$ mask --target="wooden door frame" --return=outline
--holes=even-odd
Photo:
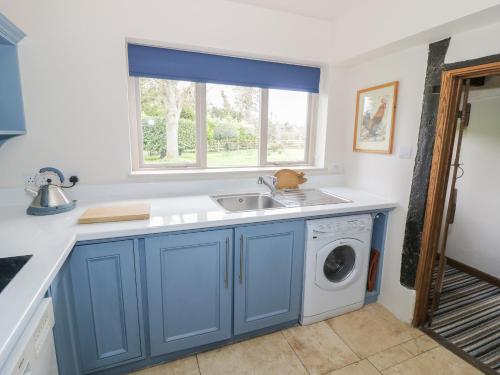
[[[462,83],[464,79],[474,78],[500,74],[500,62],[485,64],[447,70],[442,73],[440,99],[437,118],[436,131],[426,205],[424,224],[421,241],[420,254],[415,282],[416,298],[413,320],[413,325],[418,326],[423,325],[426,321],[432,277],[433,263],[436,255],[447,191],[451,159],[453,154],[454,141]]]

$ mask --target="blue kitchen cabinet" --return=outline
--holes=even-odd
[[[103,243],[86,244],[76,246],[71,256],[70,263],[76,326],[81,361],[83,370],[89,372],[133,359],[140,359],[143,355],[142,330],[142,305],[140,301],[140,294],[137,252],[134,248],[134,240],[122,240]]]
[[[59,374],[64,375],[68,374],[77,375],[82,374],[81,363],[77,343],[77,335],[73,319],[74,315],[73,297],[73,293],[69,263],[67,260],[53,281],[49,290],[48,294],[52,299],[54,311],[55,323],[53,330]]]
[[[232,264],[233,231],[229,229],[157,236],[145,238],[145,250],[151,355],[155,356],[179,351],[231,338]]]
[[[116,374],[150,365],[208,348],[298,322],[301,301],[304,247],[304,220],[287,221],[237,226],[233,228],[170,233],[104,241],[91,241],[77,244],[49,291],[53,297],[57,320],[54,331],[61,374],[104,373]]]
[[[235,238],[236,244],[235,253],[234,310],[234,334],[237,335],[292,321],[297,321],[299,317],[301,298],[303,271],[304,243],[304,221],[292,221],[244,226],[235,229]]]
[[[19,135],[25,134],[25,120],[18,60],[17,45],[26,35],[20,30],[4,16],[0,12],[0,145],[9,138]]]
[[[372,213],[373,220],[371,244],[371,249],[375,250],[379,252],[379,260],[376,275],[376,281],[374,290],[366,292],[365,299],[365,304],[373,303],[377,302],[379,294],[380,294],[382,277],[384,255],[386,235],[389,215],[389,211],[381,211]]]

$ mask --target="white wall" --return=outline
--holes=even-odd
[[[328,109],[326,167],[344,168],[349,185],[394,199],[400,203],[390,219],[382,287],[381,302],[402,319],[410,321],[413,309],[414,292],[402,287],[399,281],[402,245],[420,117],[427,55],[427,42],[453,35],[446,62],[459,61],[500,52],[497,37],[500,33],[500,24],[487,26],[497,17],[499,0],[400,1],[396,0],[367,1],[337,18],[334,24],[309,18],[218,0],[95,0],[77,1],[55,0],[36,1],[24,0],[0,0],[0,10],[29,35],[20,46],[21,70],[28,130],[28,135],[11,140],[0,148],[0,187],[14,187],[17,193],[25,177],[43,165],[55,165],[69,172],[78,173],[85,184],[127,183],[135,180],[129,176],[130,158],[125,47],[125,38],[154,41],[167,45],[295,62],[331,64],[327,74],[329,81],[324,89],[331,97],[320,100]],[[400,81],[393,156],[352,153],[352,144],[356,89],[395,80]],[[398,158],[399,145],[413,148],[412,160]],[[343,62],[344,68],[331,66]],[[482,24],[482,29],[468,30]]]
[[[442,39],[453,34],[498,21],[500,12],[500,0],[426,0],[412,1],[390,0],[381,0],[377,1],[365,1],[360,3],[341,14],[335,19],[333,31],[333,43],[336,47],[332,51],[332,60],[337,63],[352,60],[364,55],[373,55],[379,49],[382,53]]]
[[[391,214],[387,241],[381,297],[380,301],[402,320],[411,321],[415,297],[413,291],[401,286],[400,281],[401,256],[411,181],[413,172],[421,110],[428,50],[428,44],[424,44],[378,57],[368,57],[369,53],[363,59],[353,59],[347,66],[343,63],[331,70],[330,75],[332,79],[329,120],[329,137],[334,138],[328,159],[334,164],[343,165],[347,185],[389,197],[399,202],[400,206]],[[396,116],[396,123],[393,155],[375,155],[352,152],[356,91],[359,89],[399,79],[400,86]],[[447,63],[466,60],[500,53],[500,47],[497,38],[500,33],[500,22],[469,31],[444,35],[452,37],[449,50],[446,59]],[[399,146],[412,147],[412,160],[398,158]],[[344,40],[357,48],[356,37]],[[349,57],[362,52],[352,50]],[[368,39],[373,38],[370,31]],[[405,2],[405,6],[413,6]],[[379,52],[372,55],[379,56]]]
[[[498,54],[500,53],[500,44],[497,37],[500,35],[500,21],[492,24],[462,33],[458,33],[452,37],[448,51],[445,59],[445,63],[450,63],[464,61],[483,57]]]
[[[428,49],[426,45],[417,47],[366,62],[357,66],[337,71],[337,81],[332,84],[333,95],[331,102],[332,130],[338,138],[338,143],[344,152],[335,154],[338,162],[343,162],[348,185],[390,198],[398,202],[399,206],[390,214],[389,231],[387,236],[382,288],[380,302],[386,306],[402,320],[410,321],[413,313],[414,292],[400,285],[401,253],[416,149],[422,102]],[[390,155],[378,155],[352,152],[356,98],[356,90],[396,80],[400,83],[396,116],[394,140],[394,153]],[[402,159],[398,157],[399,146],[413,147],[412,159]]]
[[[78,173],[83,184],[134,182],[131,176],[127,92],[127,69],[125,47],[125,38],[140,39],[178,46],[287,61],[310,63],[324,63],[328,61],[331,35],[329,22],[220,0],[111,0],[105,1],[93,0],[77,1],[55,0],[38,1],[22,0],[1,0],[0,11],[26,32],[27,36],[20,45],[19,52],[28,134],[11,140],[0,148],[0,187],[22,187],[24,178],[46,164],[57,166],[68,172]]]
[[[500,210],[499,188],[500,184],[500,129],[500,93],[497,88],[496,95],[475,100],[471,99],[472,109],[469,127],[465,131],[462,146],[461,159],[465,173],[463,177],[457,181],[458,199],[454,224],[450,226],[447,248],[447,256],[487,273],[500,278],[500,231],[498,231],[498,214]]]

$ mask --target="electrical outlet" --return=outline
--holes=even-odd
[[[71,183],[70,179],[72,176],[76,176],[78,179],[79,173],[74,171],[70,171],[70,172],[65,173],[66,180],[65,183],[66,185]]]
[[[47,185],[47,179],[49,179],[53,180],[52,174],[44,173],[40,173],[42,174],[38,174],[36,180],[36,185],[39,187],[45,185]]]
[[[331,173],[334,174],[343,174],[344,172],[344,164],[340,162],[335,162],[337,163],[332,163],[330,170]]]
[[[24,183],[25,189],[29,189],[34,190],[38,188],[37,183],[37,175],[35,174],[36,175],[31,175],[26,177]]]
[[[400,159],[411,159],[412,155],[412,147],[407,145],[400,145],[398,155]]]
[[[44,171],[46,172],[39,173],[36,175],[36,179],[35,183],[38,187],[43,186],[48,184],[48,180],[49,180],[54,184],[59,184],[60,182],[59,176],[54,172],[52,171]]]

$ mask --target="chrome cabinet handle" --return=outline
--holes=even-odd
[[[243,278],[243,265],[244,247],[244,237],[242,234],[240,237],[240,260],[239,264],[240,268],[239,277],[239,283],[242,284]]]
[[[228,288],[229,266],[229,237],[227,237],[226,240],[226,253],[225,272],[225,287]]]

